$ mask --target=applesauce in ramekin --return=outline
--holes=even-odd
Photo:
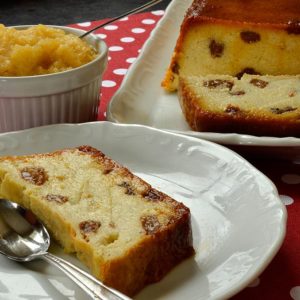
[[[84,40],[73,34],[65,32],[64,30],[43,25],[37,25],[21,30],[0,24],[0,76],[31,76],[55,73],[64,71],[79,67],[93,60],[97,54],[96,50]]]

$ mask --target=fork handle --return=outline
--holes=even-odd
[[[80,36],[78,37],[82,38],[86,36],[92,32],[98,29],[108,25],[122,18],[130,15],[136,13],[143,11],[157,4],[164,0],[152,0],[144,4],[143,5],[126,12],[118,16],[113,18],[98,26],[97,26],[86,32]]]
[[[94,278],[94,277],[65,260],[53,255],[49,253],[45,253],[42,257],[44,260],[59,268],[63,272],[74,282],[84,290],[92,299],[99,300],[130,300],[130,298],[113,289],[106,286],[102,283]]]

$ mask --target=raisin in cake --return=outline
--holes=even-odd
[[[58,151],[52,153],[24,156],[0,157],[0,195],[16,202],[32,210],[44,223],[52,235],[64,248],[68,252],[73,252],[91,269],[92,273],[104,283],[129,295],[135,294],[146,284],[158,281],[172,268],[181,261],[194,253],[192,245],[192,238],[189,208],[158,191],[123,167],[112,160],[99,151],[89,146],[82,146],[77,148]]]
[[[240,81],[235,77],[227,75],[187,76],[180,79],[178,92],[181,106],[186,119],[192,129],[199,131],[242,133],[258,135],[277,136],[291,136],[300,137],[300,76],[287,75],[283,76],[264,76],[244,74]]]
[[[180,32],[170,65],[163,80],[162,85],[167,91],[173,91],[177,89],[179,76],[217,74],[225,74],[239,77],[244,73],[278,75],[284,74],[291,75],[300,74],[300,60],[295,58],[295,54],[300,52],[300,0],[253,0],[249,1],[241,0],[195,0],[187,11],[181,26]]]

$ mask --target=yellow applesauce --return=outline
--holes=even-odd
[[[55,73],[78,67],[89,62],[94,59],[97,54],[96,50],[89,45],[83,40],[73,34],[67,33],[63,30],[43,25],[32,26],[27,29],[18,29],[6,27],[0,23],[0,76],[28,76]]]

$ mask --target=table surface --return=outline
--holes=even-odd
[[[99,20],[110,17],[114,17],[141,5],[149,1],[150,0],[103,0],[99,1],[93,0],[80,0],[76,1],[72,0],[45,0],[41,1],[31,0],[24,0],[22,1],[6,1],[1,4],[1,17],[0,22],[7,26],[18,25],[40,24],[63,25],[95,20]],[[154,9],[164,9],[171,0],[164,0],[156,5]]]
[[[275,184],[282,200],[286,204],[288,213],[287,234],[281,249],[267,268],[252,285],[232,298],[236,300],[265,299],[280,300],[289,299],[300,300],[300,220],[299,216],[300,212],[300,163],[287,161],[255,160],[247,157],[249,161],[271,179]],[[157,7],[155,11],[134,15],[122,22],[118,22],[112,27],[100,29],[96,32],[105,40],[109,47],[109,59],[108,68],[104,76],[101,91],[102,97],[99,116],[99,120],[104,120],[107,104],[120,85],[128,69],[139,54],[140,49],[148,38],[150,33],[164,13],[163,9],[169,1],[165,2]],[[123,11],[145,2],[146,1],[110,1],[110,6],[105,5],[106,1],[101,1],[102,10],[95,1],[79,1],[75,4],[71,1],[45,1],[36,3],[32,1],[6,3],[1,9],[2,15],[2,22],[6,25],[32,23],[54,23],[64,25],[68,24],[74,27],[88,29],[103,22],[102,18],[109,16],[109,12],[113,11],[117,14]],[[36,22],[32,22],[34,16],[36,16]],[[51,7],[51,14],[46,10]],[[67,11],[69,4],[71,10]],[[125,5],[120,6],[121,2]],[[50,22],[51,18],[55,21]]]

